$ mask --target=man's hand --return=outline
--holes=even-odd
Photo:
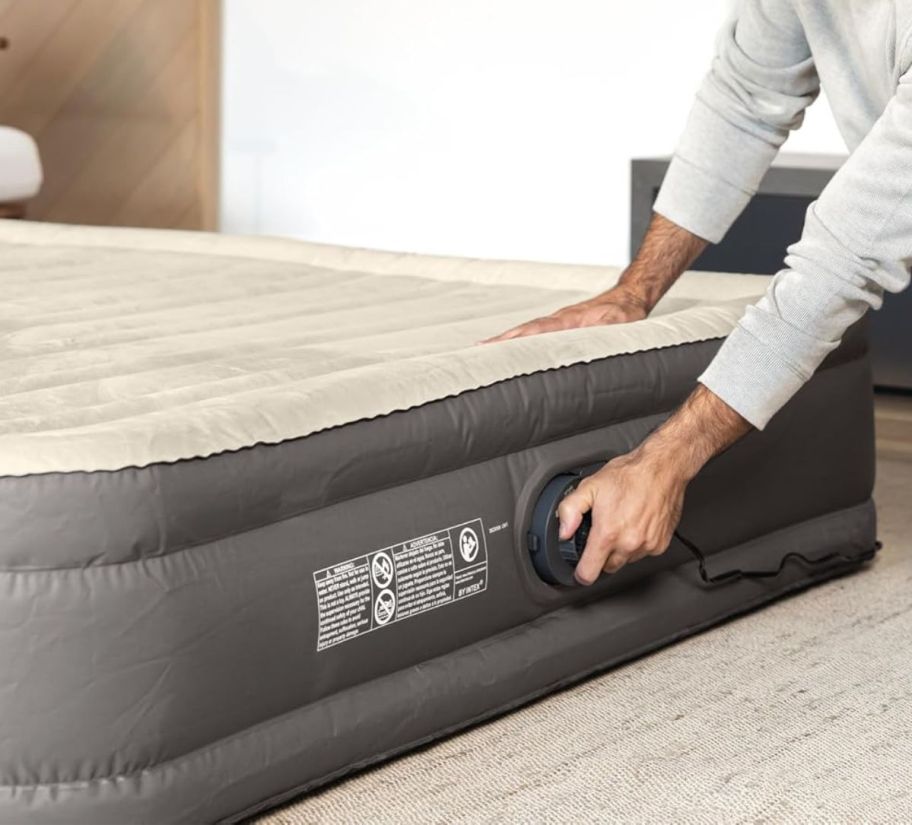
[[[710,458],[728,447],[750,429],[749,423],[708,389],[700,385],[680,409],[638,448],[609,462],[598,472],[582,481],[575,491],[565,498],[559,508],[561,540],[568,539],[576,532],[586,512],[592,511],[592,525],[584,551],[576,570],[577,580],[582,584],[592,584],[601,572],[614,573],[627,563],[651,555],[659,555],[667,549],[681,514],[687,484]]]
[[[621,276],[616,286],[591,299],[565,307],[549,315],[524,323],[480,343],[491,343],[548,332],[598,325],[624,323],[641,320],[647,317],[661,297],[707,246],[707,242],[660,215],[655,214],[635,258]]]
[[[630,286],[619,285],[591,299],[562,308],[549,315],[524,323],[494,337],[487,339],[481,343],[490,343],[549,332],[591,326],[631,322],[644,319],[651,308],[644,297]]]
[[[576,578],[583,585],[593,584],[602,571],[613,574],[627,563],[637,561],[648,555],[659,555],[667,549],[681,513],[686,485],[689,480],[682,468],[661,460],[655,453],[641,448],[611,461],[595,474],[584,479],[574,491],[564,498],[559,508],[561,540],[569,539],[577,530],[585,513],[592,511],[592,526],[583,555],[576,569]]]

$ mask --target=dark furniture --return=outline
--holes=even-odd
[[[694,265],[694,269],[713,271],[773,274],[782,269],[787,247],[800,238],[806,209],[817,197],[844,160],[842,156],[800,154],[781,154],[764,178],[757,194],[720,244],[709,247]],[[875,384],[884,388],[912,390],[912,289],[898,295],[887,295],[883,309],[871,316],[870,333]],[[654,203],[670,160],[666,158],[633,159],[631,182],[631,257],[635,254],[650,220]]]

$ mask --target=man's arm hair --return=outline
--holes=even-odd
[[[658,451],[664,455],[667,463],[672,464],[676,474],[689,482],[712,457],[724,451],[752,429],[750,423],[702,384],[696,389],[675,413],[647,439],[643,446],[647,452]]]
[[[636,255],[619,280],[618,285],[636,294],[649,312],[681,274],[688,269],[708,245],[707,241],[672,222],[658,213],[654,213],[646,233]]]

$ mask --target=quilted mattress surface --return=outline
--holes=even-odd
[[[0,475],[121,469],[206,456],[259,444],[270,444],[413,407],[515,377],[609,356],[724,337],[768,282],[764,277],[689,273],[669,293],[649,320],[633,325],[592,328],[480,347],[475,343],[510,326],[595,293],[616,281],[619,269],[404,255],[287,241],[174,232],[73,227],[0,220],[2,307],[0,314]]]

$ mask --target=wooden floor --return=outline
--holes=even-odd
[[[886,394],[878,393],[875,399],[875,417],[878,454],[885,457],[912,458],[912,395]]]

